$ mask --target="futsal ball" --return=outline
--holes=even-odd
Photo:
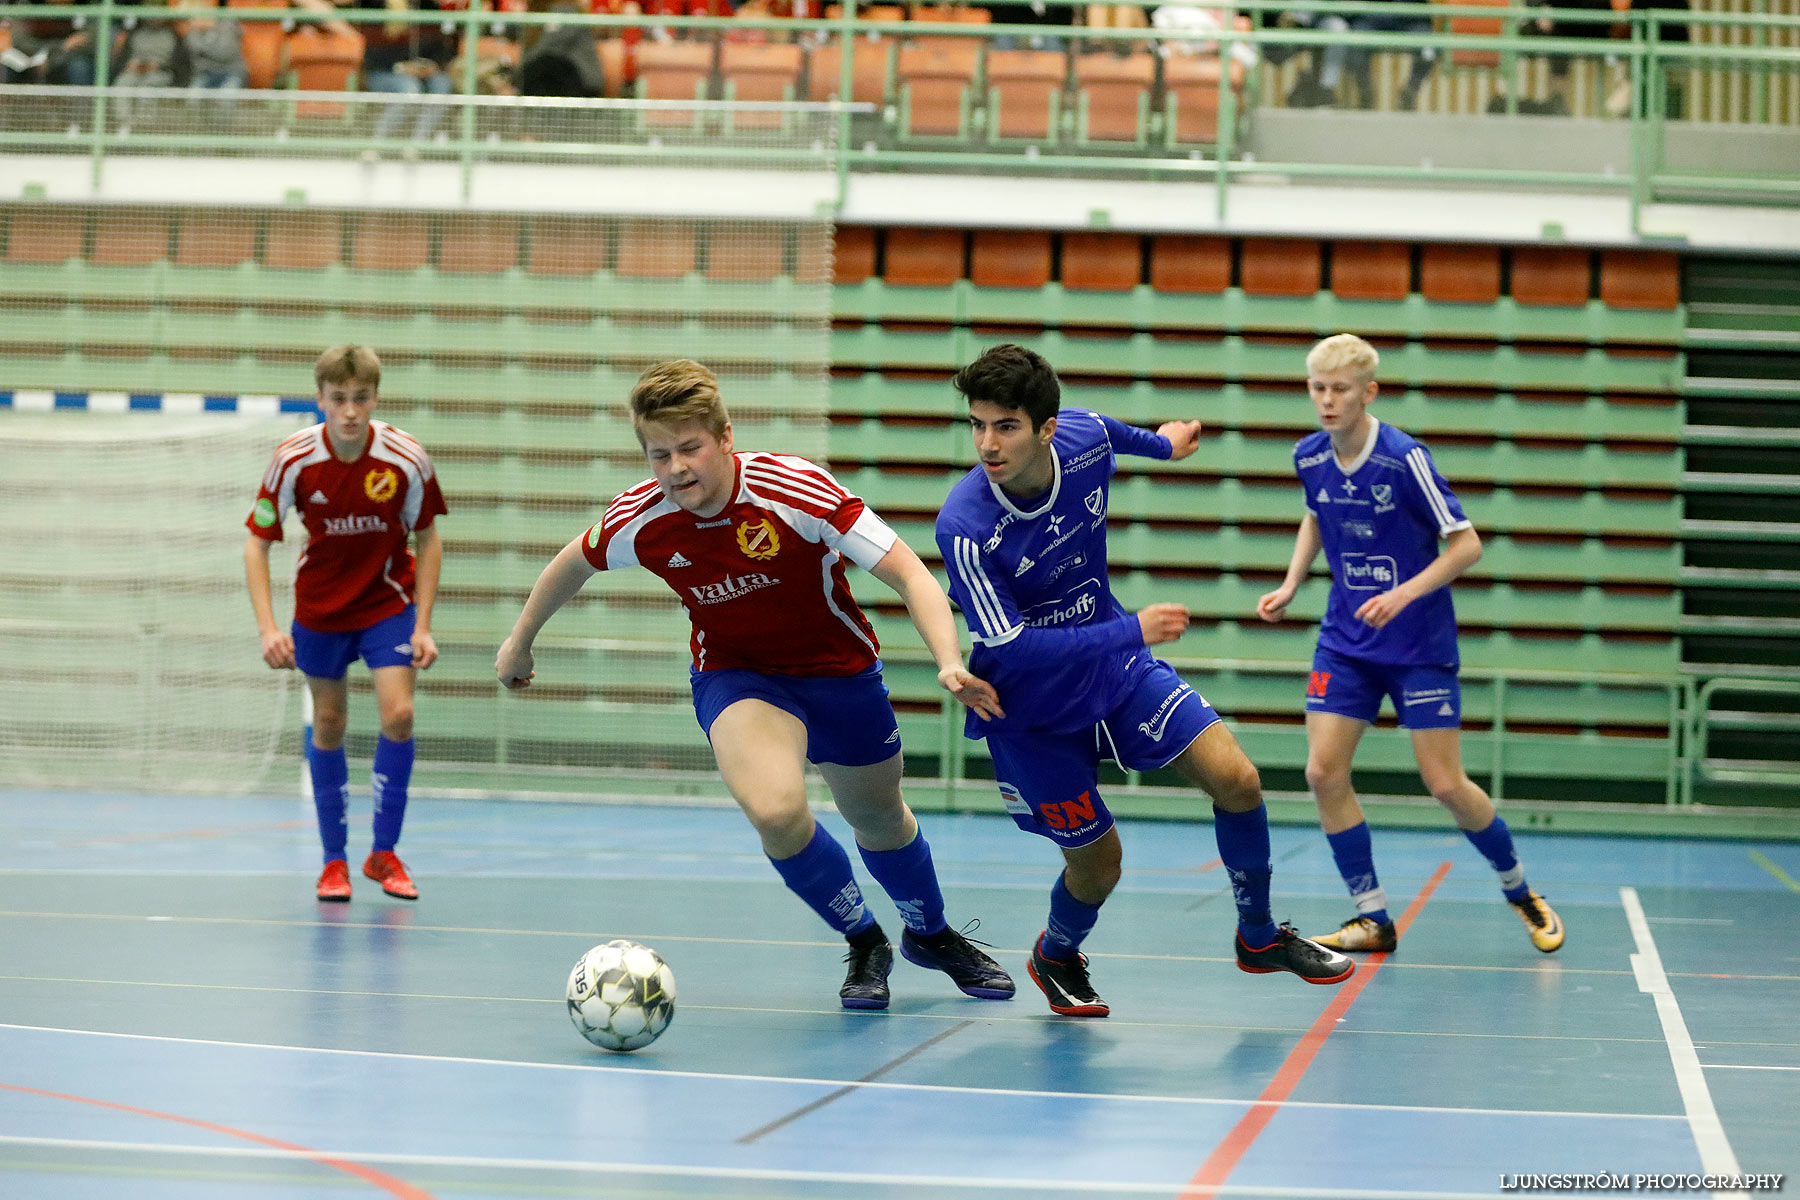
[[[670,968],[655,950],[626,940],[614,940],[590,949],[577,961],[569,977],[566,990],[567,1007],[574,1026],[589,1042],[613,1051],[631,1051],[647,1046],[662,1034],[673,1019],[677,989]]]

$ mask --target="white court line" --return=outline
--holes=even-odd
[[[132,987],[315,996],[337,996],[369,998],[565,1006],[564,998],[526,997],[491,994],[428,993],[358,989],[312,988],[194,982],[0,974],[0,982],[64,984],[103,988]],[[1660,1039],[1591,1035],[1523,1034],[1483,1032],[1356,1028],[1336,1030],[1337,1037],[1374,1036],[1495,1040],[1566,1041],[1587,1043],[1660,1044]],[[1305,1034],[1307,1026],[1238,1025],[1203,1022],[1153,1021],[1109,1018],[1107,1027],[1164,1030]],[[833,1017],[842,1015],[841,1007],[790,1007],[702,1004],[682,1001],[682,1011]],[[948,1023],[967,1019],[964,1013],[888,1012],[881,1020],[907,1019]],[[1045,1017],[1033,1010],[1014,1016],[983,1014],[982,1021],[991,1024],[1041,1025]]]
[[[946,1176],[694,1166],[596,1161],[395,1154],[341,1149],[294,1151],[256,1147],[186,1145],[0,1135],[0,1145],[13,1145],[211,1157],[286,1160],[313,1163],[326,1158],[392,1167],[452,1167],[727,1179],[902,1186],[939,1190],[950,1187],[966,1191],[993,1189],[1039,1193],[1127,1192],[1167,1196],[1187,1187],[1187,1179],[1158,1182],[1014,1178],[982,1176]],[[1221,1194],[1255,1197],[1298,1197],[1314,1200],[1493,1200],[1490,1193],[1223,1185],[1215,1190]]]
[[[586,1064],[546,1063],[321,1047],[309,1047],[158,1035],[149,1035],[0,1023],[0,1029],[122,1040],[263,1050],[299,1054],[320,1054],[429,1063],[451,1063],[530,1070],[596,1072],[715,1081],[933,1093],[940,1094],[1248,1108],[1257,1105],[1255,1099],[1113,1093],[1098,1093],[891,1082],[886,1080],[828,1079],[630,1067],[609,1062],[603,1067]],[[1364,1111],[1621,1120],[1682,1121],[1678,1114],[1604,1112],[1289,1101],[1283,1107],[1344,1111]]]
[[[1620,887],[1620,895],[1637,949],[1629,958],[1641,992],[1653,997],[1671,1057],[1676,1080],[1704,1171],[1710,1174],[1739,1175],[1740,1168],[1713,1103],[1695,1048],[1665,973],[1638,896],[1633,887]],[[1718,1192],[1714,1195],[1744,1196],[1743,1192]]]
[[[365,922],[325,921],[314,919],[221,917],[132,913],[67,912],[0,909],[0,917],[137,922],[153,921],[180,924],[319,929],[330,928],[391,930],[395,932],[601,939],[627,937],[641,943],[712,944],[742,946],[841,948],[841,940],[722,937],[637,931],[550,930],[425,924],[383,925]],[[1429,970],[1542,974],[1618,976],[1631,974],[1619,969],[1565,967],[1548,961],[1521,966],[1388,961],[1387,968],[1402,970]],[[1213,955],[1149,954],[1099,951],[1086,952],[1089,959],[1187,964],[1195,963],[1236,965],[1236,957]],[[1769,975],[1765,976],[1733,975],[1734,979],[1792,981],[1800,976]],[[1031,953],[1030,947],[991,947],[995,952],[1024,957]]]

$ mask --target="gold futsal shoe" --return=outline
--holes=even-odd
[[[1366,916],[1359,915],[1346,921],[1334,932],[1310,939],[1321,945],[1341,951],[1393,952],[1397,946],[1397,931],[1393,921],[1377,922]]]
[[[1539,951],[1546,953],[1554,952],[1562,946],[1565,938],[1564,927],[1559,917],[1536,891],[1529,891],[1524,898],[1508,901],[1517,911],[1527,930],[1533,944]]]

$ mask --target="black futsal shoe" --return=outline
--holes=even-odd
[[[1327,985],[1339,983],[1353,975],[1357,967],[1349,957],[1302,937],[1292,925],[1284,922],[1279,926],[1276,939],[1267,946],[1256,948],[1247,946],[1240,932],[1234,939],[1239,969],[1251,973],[1292,972],[1311,984]]]
[[[1111,1009],[1094,989],[1088,977],[1086,956],[1078,953],[1072,961],[1052,960],[1043,955],[1041,934],[1028,965],[1030,976],[1047,998],[1051,1010],[1060,1015],[1080,1017],[1107,1017]]]
[[[945,972],[964,994],[983,999],[1006,1000],[1015,994],[1015,983],[1002,967],[961,933],[947,927],[936,934],[921,935],[908,928],[901,934],[900,951],[907,960],[923,968]]]
[[[878,1010],[888,1008],[890,999],[888,979],[893,963],[893,949],[877,927],[874,936],[860,943],[852,941],[844,959],[848,966],[845,980],[840,990],[840,998],[843,1008],[859,1010]]]

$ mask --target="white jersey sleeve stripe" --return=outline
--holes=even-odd
[[[829,486],[822,480],[773,471],[765,464],[746,464],[745,478],[755,488],[765,491],[772,491],[829,508],[836,508],[849,498],[849,494],[840,488]]]
[[[1425,452],[1421,446],[1409,452],[1406,457],[1407,464],[1430,506],[1440,532],[1447,531],[1456,524],[1441,493],[1437,487],[1430,468],[1425,459]]]
[[[1017,635],[1018,628],[1009,625],[1004,609],[981,561],[979,549],[972,539],[957,537],[953,542],[957,567],[976,611],[975,615],[982,627],[979,637],[971,627],[972,640],[984,644],[1001,644]]]
[[[870,509],[865,506],[848,532],[840,535],[836,550],[865,570],[873,570],[899,540],[895,531]]]

